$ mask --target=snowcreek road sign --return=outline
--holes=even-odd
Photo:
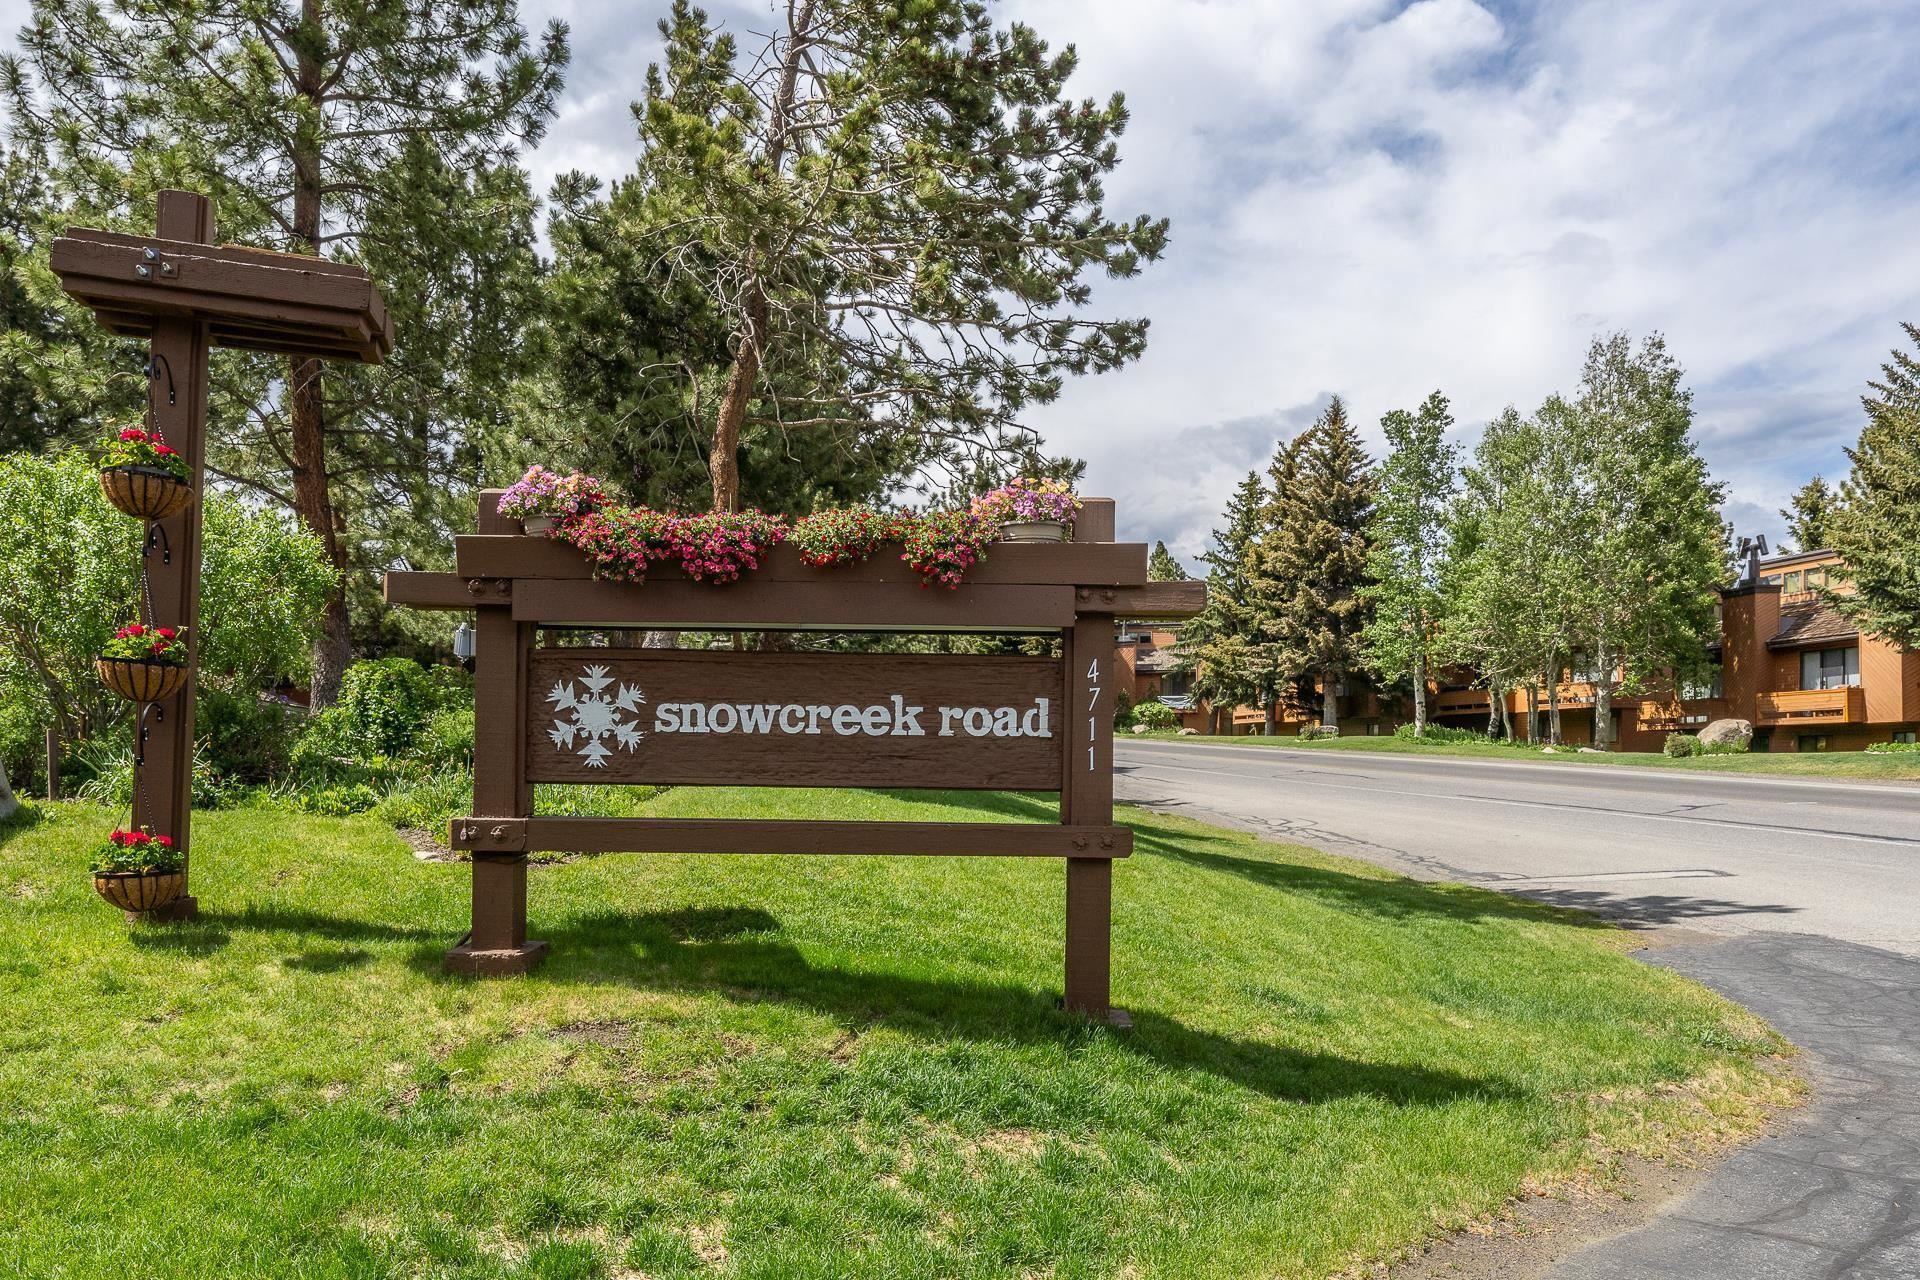
[[[527,683],[528,779],[535,782],[1049,789],[1062,786],[1064,673],[1057,659],[978,656],[761,653],[548,648],[531,652]]]

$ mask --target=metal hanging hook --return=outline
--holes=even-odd
[[[135,758],[135,767],[142,767],[145,763],[147,745],[151,732],[150,720],[155,723],[165,723],[165,713],[159,702],[145,704],[140,716],[138,737]]]
[[[157,546],[161,552],[163,565],[171,565],[171,554],[170,543],[166,533],[160,522],[151,520],[148,525],[148,532],[142,557],[150,557]]]
[[[169,406],[177,404],[177,396],[173,373],[170,363],[163,354],[156,352],[150,356],[148,367],[148,376],[150,380],[157,377],[161,369],[165,370],[168,390],[167,396]]]

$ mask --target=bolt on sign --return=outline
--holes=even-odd
[[[792,547],[777,547],[755,574],[724,587],[690,581],[664,565],[639,584],[594,581],[586,557],[565,544],[527,535],[497,513],[499,491],[483,493],[478,534],[456,538],[456,574],[389,573],[385,593],[393,604],[476,613],[475,814],[453,822],[452,846],[473,852],[473,931],[446,956],[448,969],[477,976],[526,972],[548,949],[527,936],[527,855],[530,851],[1060,857],[1065,864],[1064,1006],[1097,1019],[1125,1024],[1110,995],[1111,864],[1131,854],[1131,832],[1112,821],[1115,620],[1189,617],[1205,604],[1201,583],[1147,583],[1145,545],[1113,543],[1113,503],[1088,499],[1071,544],[996,545],[956,590],[925,591],[894,549],[852,566],[809,568]],[[1043,790],[1060,795],[1059,823],[707,820],[533,816],[533,783]],[[551,645],[563,633],[637,629],[974,633],[1057,635],[1063,657],[649,650]]]

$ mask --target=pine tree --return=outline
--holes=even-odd
[[[86,219],[149,228],[154,188],[184,185],[205,191],[217,204],[223,238],[264,243],[289,252],[344,257],[367,265],[387,295],[398,336],[393,360],[381,370],[328,369],[320,361],[229,357],[220,363],[212,430],[212,467],[223,480],[293,509],[366,593],[375,569],[446,521],[451,494],[470,494],[482,469],[487,436],[505,431],[506,388],[519,355],[519,315],[534,294],[533,203],[516,151],[544,130],[568,58],[564,27],[554,23],[538,47],[530,47],[512,0],[371,5],[352,0],[177,0],[101,5],[90,0],[36,0],[17,56],[0,61],[0,72],[17,135],[49,156],[60,185],[78,193]],[[314,656],[315,701],[329,702],[353,647],[345,589],[330,603]]]
[[[1579,571],[1569,599],[1576,620],[1573,634],[1594,684],[1594,744],[1604,749],[1612,744],[1611,700],[1617,691],[1635,692],[1652,680],[1683,678],[1700,670],[1718,633],[1716,610],[1730,555],[1727,528],[1718,511],[1726,489],[1712,480],[1691,436],[1692,404],[1679,367],[1656,332],[1635,351],[1625,333],[1594,340],[1589,350],[1577,401],[1550,399],[1539,417],[1545,431],[1560,436],[1573,473],[1566,495],[1574,533],[1567,545],[1578,557]]]
[[[1103,178],[1119,163],[1116,142],[1128,119],[1123,100],[1073,102],[1062,95],[1078,61],[1071,49],[1055,54],[1024,24],[997,28],[982,0],[792,0],[748,51],[685,0],[664,20],[665,59],[650,71],[639,113],[642,157],[633,181],[665,211],[648,246],[672,281],[711,303],[720,317],[727,361],[713,397],[707,449],[713,507],[731,509],[741,500],[740,451],[751,430],[905,434],[926,453],[920,465],[965,470],[980,452],[1014,453],[1034,443],[1022,413],[1057,397],[1064,377],[1116,369],[1145,350],[1145,320],[1093,321],[1075,313],[1092,299],[1088,275],[1128,278],[1163,251],[1167,223],[1146,218],[1114,222],[1104,212]],[[595,194],[574,179],[570,204],[590,208]]]
[[[1172,555],[1163,541],[1156,540],[1151,551],[1148,564],[1148,581],[1181,581],[1190,580],[1186,570]]]
[[[1276,681],[1270,648],[1260,637],[1261,603],[1254,593],[1250,569],[1267,497],[1258,473],[1249,472],[1230,500],[1223,517],[1224,527],[1212,530],[1209,549],[1200,557],[1208,567],[1206,609],[1182,625],[1176,650],[1177,668],[1192,675],[1192,695],[1209,703],[1216,717],[1224,717],[1230,733],[1232,708],[1242,705],[1271,707]]]
[[[1845,561],[1835,574],[1853,589],[1833,594],[1834,603],[1864,631],[1911,647],[1920,647],[1920,524],[1914,517],[1920,510],[1920,358],[1896,348],[1882,368],[1882,380],[1870,383],[1871,393],[1862,399],[1869,419],[1856,445],[1848,451],[1853,470],[1843,489],[1843,502],[1828,531],[1832,547]],[[1920,326],[1905,324],[1906,336],[1920,349]]]
[[[1363,589],[1368,585],[1369,529],[1373,514],[1372,466],[1338,396],[1316,421],[1292,443],[1284,469],[1276,463],[1273,488],[1256,557],[1256,592],[1272,606],[1262,625],[1266,638],[1275,645],[1280,672],[1295,684],[1317,679],[1320,687],[1322,725],[1337,728],[1337,689],[1345,676],[1363,666],[1360,637],[1370,615]]]
[[[1448,529],[1448,508],[1457,487],[1457,449],[1444,439],[1453,422],[1447,398],[1436,390],[1415,413],[1394,409],[1381,420],[1390,451],[1376,477],[1377,501],[1370,536],[1369,585],[1362,590],[1372,614],[1361,635],[1367,666],[1385,682],[1412,685],[1415,736],[1424,735],[1427,719],[1427,686],[1439,632]]]
[[[1838,505],[1838,495],[1822,477],[1816,474],[1794,494],[1787,509],[1781,509],[1779,513],[1786,522],[1790,545],[1801,552],[1828,548],[1829,530]]]

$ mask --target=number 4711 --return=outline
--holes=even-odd
[[[1089,681],[1088,761],[1088,771],[1092,773],[1096,769],[1095,758],[1095,749],[1098,700],[1102,690],[1100,685],[1099,662],[1097,658],[1090,661],[1085,677]]]

